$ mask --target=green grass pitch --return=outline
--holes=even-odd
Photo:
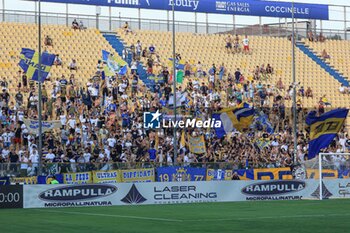
[[[277,201],[253,202],[207,203],[172,205],[124,206],[48,209],[0,209],[1,228],[0,233],[41,233],[45,232],[56,233],[74,233],[78,232],[87,233],[199,233],[207,232],[220,233],[228,232],[233,233],[249,233],[253,232],[262,233],[302,233],[306,232],[315,233],[345,233],[350,232],[350,200],[342,200],[306,201]]]

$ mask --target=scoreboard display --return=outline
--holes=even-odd
[[[4,186],[0,186],[0,209],[5,208],[23,208],[23,186],[21,185],[2,185]]]

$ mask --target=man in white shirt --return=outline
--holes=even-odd
[[[141,55],[142,49],[142,45],[140,41],[138,39],[136,46],[137,59],[139,59]]]
[[[1,137],[3,141],[4,147],[9,147],[11,145],[11,141],[14,135],[8,128],[7,131],[1,135]]]
[[[51,152],[53,151],[50,149],[49,152],[45,157],[45,158],[47,161],[51,161],[52,162],[55,157],[55,154]]]
[[[4,160],[8,160],[9,154],[10,152],[8,148],[4,148],[2,151],[1,155]]]
[[[68,120],[68,124],[71,128],[75,129],[76,125],[76,121],[75,118],[71,118]]]
[[[35,147],[34,145],[30,153],[29,161],[32,165],[30,174],[29,175],[31,176],[36,175],[39,162],[39,155],[37,149],[36,145]]]
[[[110,136],[107,140],[108,146],[114,148],[114,147],[116,143],[117,142],[115,138],[111,136],[111,138]]]
[[[84,159],[85,163],[89,163],[90,161],[91,155],[88,150],[87,148],[83,154]]]
[[[242,42],[243,44],[243,52],[246,54],[250,53],[249,52],[249,40],[247,36],[248,35],[246,35]]]
[[[97,88],[96,88],[92,85],[91,84],[88,88],[88,90],[93,100],[96,100],[98,96],[98,92]]]
[[[118,91],[120,95],[124,95],[122,94],[124,93],[126,88],[127,88],[127,85],[124,83],[120,83],[118,86]]]
[[[199,82],[196,78],[193,82],[193,88],[196,90],[198,90],[200,86],[199,83]]]
[[[65,126],[67,122],[67,118],[65,114],[61,114],[63,115],[60,115],[60,119],[62,126]]]

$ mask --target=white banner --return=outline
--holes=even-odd
[[[29,131],[29,133],[34,134],[38,134],[39,128],[39,122],[38,120],[24,119],[23,121]],[[42,132],[44,133],[54,129],[58,129],[62,126],[60,121],[42,121]]]
[[[36,185],[24,186],[24,208],[74,207],[77,206],[104,206],[119,205],[142,204],[170,204],[185,203],[208,202],[246,201],[255,200],[287,200],[318,199],[319,184],[317,180],[274,180],[272,181],[226,181],[178,182],[174,183],[166,182],[137,183],[103,184],[63,185]]]
[[[324,179],[323,182],[322,189],[323,199],[342,198],[350,198],[350,179]]]

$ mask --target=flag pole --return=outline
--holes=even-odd
[[[39,160],[38,175],[42,175],[42,91],[41,72],[41,68],[42,64],[41,57],[41,2],[42,1],[38,0],[38,12],[39,10],[38,17],[38,57],[39,61],[38,78],[38,118],[39,126],[38,130],[39,140],[38,146]]]
[[[296,84],[295,65],[295,42],[296,44],[295,37],[295,16],[294,12],[295,8],[294,4],[294,0],[292,2],[292,49],[292,68],[293,88],[293,128],[294,148],[293,152],[294,158],[294,165],[298,164],[297,163],[297,146],[298,142],[297,137],[297,130],[298,132],[297,125],[297,117],[296,98]]]
[[[173,93],[174,103],[174,113],[175,121],[177,120],[176,103],[176,63],[175,58],[176,58],[175,39],[175,1],[172,1],[172,19],[173,23],[172,32],[172,38],[173,56],[173,89],[174,95]],[[176,165],[177,161],[177,134],[176,132],[177,130],[175,125],[174,130],[173,140],[174,152],[174,162]]]

